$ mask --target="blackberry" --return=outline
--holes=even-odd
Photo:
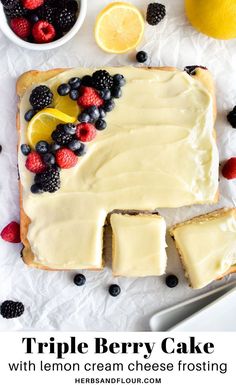
[[[148,6],[147,10],[146,19],[149,25],[156,25],[164,18],[166,14],[166,10],[164,5],[159,3],[150,3]]]
[[[6,16],[12,19],[13,18],[17,18],[23,16],[27,14],[27,10],[18,2],[12,7],[8,8],[4,8],[4,13],[5,11]]]
[[[18,0],[1,0],[1,2],[4,7],[10,9],[8,8],[12,8],[17,4]]]
[[[53,140],[54,141],[58,144],[64,146],[68,145],[72,140],[73,139],[73,135],[68,133],[69,132],[65,132],[64,126],[63,124],[59,124],[53,132],[51,136]]]
[[[36,174],[35,178],[35,182],[36,184],[41,186],[43,191],[46,192],[53,193],[57,191],[60,187],[60,173],[58,169],[54,167],[51,167],[42,173],[38,174]]]
[[[45,85],[41,85],[33,89],[33,90],[30,96],[30,102],[33,108],[36,109],[40,110],[48,106],[52,103],[53,99],[53,94],[50,89],[46,86]]]
[[[59,9],[55,17],[55,21],[58,28],[63,32],[67,32],[72,28],[76,21],[76,15],[66,8],[62,9]]]
[[[93,80],[91,76],[89,75],[84,75],[86,76],[82,77],[81,81],[81,85],[84,86],[88,87],[92,87],[94,86],[93,84]]]
[[[62,8],[62,9],[66,8],[72,12],[75,13],[77,13],[79,7],[78,6],[78,2],[75,0],[57,0],[57,7]]]
[[[105,70],[99,70],[95,72],[94,72],[92,76],[93,80],[94,87],[99,90],[107,89],[111,89],[113,85],[113,77]]]
[[[50,7],[46,5],[43,5],[37,9],[37,13],[36,13],[40,20],[43,20],[48,22],[52,24],[54,24],[55,20],[55,14],[57,9],[53,7]]]
[[[227,116],[227,119],[230,124],[233,128],[236,128],[236,106],[235,106],[232,111],[229,112]]]
[[[8,300],[6,301],[4,301],[1,306],[1,314],[3,318],[10,319],[20,317],[24,312],[24,305],[20,302],[16,302]]]

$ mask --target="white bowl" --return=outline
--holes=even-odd
[[[64,36],[59,39],[49,43],[41,44],[31,43],[24,40],[20,38],[11,30],[4,12],[2,4],[0,2],[0,27],[3,33],[13,42],[19,46],[28,49],[42,51],[51,49],[56,48],[63,45],[69,41],[80,29],[84,21],[87,11],[87,0],[79,0],[80,6],[78,17],[76,22],[69,32],[67,32]]]

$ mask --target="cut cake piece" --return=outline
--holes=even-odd
[[[223,276],[236,271],[236,208],[230,209],[223,209],[215,211],[205,215],[200,216],[174,226],[170,230],[170,234],[174,239],[184,267],[191,286],[195,289],[199,289],[207,285],[213,281]]]
[[[121,214],[113,213],[110,218],[112,230],[112,267],[113,275],[118,276],[140,277],[147,276],[155,276],[164,275],[167,263],[166,248],[167,247],[165,239],[166,233],[166,224],[164,218],[159,215],[153,214],[141,214],[135,215]]]

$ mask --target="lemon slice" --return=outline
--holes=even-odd
[[[68,115],[73,116],[78,116],[81,111],[76,101],[74,101],[68,96],[61,96],[57,93],[57,89],[59,84],[54,84],[51,89],[54,95],[54,105],[55,109],[59,110]]]
[[[28,125],[27,130],[27,136],[30,146],[34,148],[37,142],[41,140],[45,140],[46,141],[51,142],[51,135],[54,130],[59,123],[74,123],[77,118],[73,116],[70,116],[56,109],[52,108],[47,108],[38,112],[31,120]]]
[[[123,2],[114,2],[105,7],[99,14],[96,21],[95,30],[95,38],[97,43],[104,51],[114,53],[124,53],[136,47],[140,42],[143,36],[144,30],[144,20],[141,13],[136,7],[129,3]]]

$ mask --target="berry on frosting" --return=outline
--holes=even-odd
[[[56,151],[56,162],[59,167],[63,169],[68,169],[74,167],[77,163],[78,159],[74,152],[69,149],[65,148],[63,148]]]
[[[99,70],[95,72],[94,72],[92,76],[93,82],[94,87],[99,90],[106,89],[111,89],[113,85],[113,77],[105,70]]]
[[[94,106],[99,107],[103,105],[103,100],[99,94],[96,90],[90,87],[82,87],[80,97],[79,97],[77,102],[79,106],[86,108]]]
[[[164,5],[159,3],[150,3],[148,6],[147,10],[146,19],[148,23],[149,24],[153,26],[158,24],[164,18],[166,14],[166,10]]]
[[[29,21],[25,18],[23,17],[18,17],[20,18],[15,18],[11,19],[10,24],[11,28],[15,34],[19,37],[23,39],[27,38],[30,34],[31,32],[31,25]]]
[[[34,24],[34,25],[32,29],[32,34],[34,38],[35,42],[40,43],[47,43],[52,42],[56,35],[56,31],[53,25],[50,23],[46,21],[41,21],[41,20]]]
[[[4,301],[1,305],[1,309],[0,311],[3,318],[10,319],[16,318],[21,316],[24,312],[24,306],[21,302],[17,302],[6,300],[8,301]]]
[[[13,8],[13,7],[17,4],[18,0],[1,0],[2,5],[7,9]]]
[[[77,137],[80,141],[85,142],[89,142],[93,140],[95,138],[96,134],[96,129],[94,125],[89,123],[83,123],[77,125],[76,134]]]
[[[69,94],[71,89],[70,85],[65,83],[64,83],[60,85],[59,86],[57,89],[58,94],[61,96],[65,96]]]
[[[226,162],[222,170],[222,174],[225,178],[230,180],[231,179],[235,179],[236,177],[236,157],[232,157]]]
[[[51,136],[54,141],[58,144],[64,146],[68,145],[72,140],[73,138],[73,134],[70,134],[71,131],[69,131],[68,125],[59,124],[53,132]]]
[[[17,222],[13,221],[12,220],[1,232],[1,238],[6,241],[12,243],[19,243],[21,242],[20,235],[20,226]]]
[[[44,4],[44,0],[22,0],[22,4],[24,8],[29,10],[33,10],[43,5]]]
[[[49,106],[52,103],[53,99],[53,94],[50,89],[46,86],[44,85],[40,85],[33,89],[32,94],[31,92],[30,98],[29,100],[33,108],[37,110],[40,110],[44,108]]]
[[[36,175],[34,181],[35,179],[35,184],[45,192],[53,193],[57,191],[60,187],[60,173],[57,167],[50,167],[45,171]]]
[[[26,167],[29,171],[37,174],[43,172],[46,168],[46,166],[43,161],[40,155],[36,151],[32,151],[27,157],[25,165]]]

